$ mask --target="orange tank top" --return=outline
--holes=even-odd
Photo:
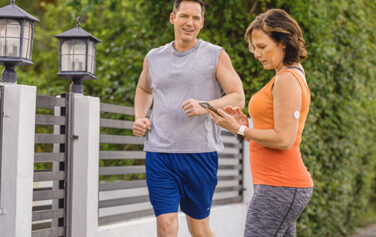
[[[250,140],[250,163],[251,167],[253,184],[261,184],[274,186],[293,187],[300,188],[309,187],[313,187],[313,182],[310,174],[304,164],[301,156],[300,147],[301,137],[309,109],[310,99],[310,91],[303,77],[295,70],[286,69],[281,71],[292,73],[299,83],[302,90],[302,103],[297,134],[296,139],[292,147],[287,151],[269,148]],[[251,98],[249,104],[249,110],[253,123],[254,129],[274,129],[273,99],[271,93],[275,78],[279,75],[274,76],[270,82],[266,85]]]

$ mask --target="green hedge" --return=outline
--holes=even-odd
[[[204,29],[199,37],[224,47],[231,57],[235,68],[241,77],[246,91],[247,100],[272,77],[273,72],[264,70],[248,51],[243,35],[248,24],[260,13],[271,8],[281,8],[286,10],[301,24],[308,47],[309,58],[303,62],[312,96],[310,111],[303,136],[302,149],[304,161],[312,175],[315,183],[314,195],[310,204],[298,221],[298,236],[340,236],[351,233],[360,222],[375,192],[374,184],[376,173],[376,101],[376,56],[376,41],[374,31],[376,27],[376,2],[367,0],[330,1],[320,0],[206,0],[208,9]],[[41,23],[36,25],[33,59],[34,67],[19,69],[19,83],[37,85],[40,93],[53,95],[65,92],[68,82],[57,77],[58,43],[52,36],[74,27],[76,16],[81,15],[83,27],[104,42],[98,46],[97,81],[85,82],[86,94],[101,97],[103,101],[120,104],[132,105],[136,85],[142,66],[143,57],[149,49],[171,41],[173,37],[173,30],[168,21],[173,1],[147,0],[57,0],[55,4],[45,4],[39,7],[27,0],[18,0],[17,4],[22,7],[23,2],[31,13],[41,19]]]
[[[298,222],[298,236],[340,236],[353,232],[354,228],[361,223],[362,217],[369,205],[375,192],[372,188],[376,173],[376,152],[375,148],[376,134],[376,105],[375,101],[376,75],[375,55],[376,43],[374,31],[376,27],[375,20],[376,4],[366,0],[352,1],[331,1],[313,0],[309,1],[289,0],[281,1],[207,0],[208,8],[205,25],[201,37],[224,47],[232,59],[235,68],[243,80],[247,100],[271,78],[273,73],[264,70],[248,51],[243,35],[248,24],[260,13],[271,8],[282,8],[291,14],[301,25],[308,46],[309,58],[303,62],[311,91],[312,101],[302,143],[302,150],[304,161],[312,175],[315,183],[314,195],[310,204]],[[151,25],[154,30],[157,41],[156,46],[172,39],[172,28],[167,22],[169,3],[149,0],[147,6]]]

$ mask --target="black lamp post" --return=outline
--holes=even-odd
[[[4,82],[17,83],[17,75],[14,67],[17,65],[31,65],[33,40],[34,22],[39,22],[39,20],[15,5],[15,0],[12,0],[10,5],[0,8],[0,64],[5,66],[1,76],[1,81]]]
[[[60,59],[59,72],[57,75],[67,79],[73,80],[73,85],[70,91],[74,93],[79,93],[83,94],[83,89],[82,80],[87,80],[96,79],[95,73],[96,71],[96,44],[102,42],[92,35],[81,28],[80,27],[80,18],[78,17],[77,23],[77,27],[63,33],[54,36],[59,39],[60,43]]]

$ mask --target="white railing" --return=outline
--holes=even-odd
[[[3,215],[0,215],[0,233],[2,237],[31,237],[32,207],[33,179],[34,144],[35,112],[35,108],[36,88],[31,86],[4,84],[3,89],[4,93],[2,97],[3,102],[2,107],[3,115],[3,127],[1,151],[2,157],[1,176],[1,189],[2,189],[0,206],[3,210]]]
[[[145,152],[142,151],[144,139],[132,136],[132,129],[134,118],[134,108],[130,107],[101,103],[101,116],[100,125],[101,129],[100,140],[101,147],[100,156],[101,165],[99,169],[100,180],[99,189],[99,224],[102,225],[153,215],[153,210],[149,200],[145,177]],[[226,130],[222,130],[221,136],[225,149],[219,152],[218,169],[218,182],[213,199],[213,206],[233,204],[242,202],[243,187],[242,182],[243,158],[242,154],[243,144],[236,136]]]
[[[67,213],[71,213],[64,236],[77,237],[107,237],[128,236],[143,237],[156,236],[156,224],[153,216],[121,220],[117,223],[99,225],[99,200],[105,199],[104,194],[99,196],[99,188],[100,132],[100,102],[98,98],[74,94],[72,101],[72,122],[73,126],[71,132],[76,138],[73,142],[71,153],[70,173],[72,182],[69,187],[70,192]],[[4,121],[2,138],[1,195],[0,207],[6,212],[0,216],[0,228],[2,237],[31,237],[32,218],[33,166],[34,162],[35,108],[36,88],[32,87],[19,85],[3,85],[5,92],[3,111],[8,115]],[[217,206],[213,206],[210,219],[211,226],[217,237],[238,236],[243,236],[244,224],[249,200],[252,193],[250,170],[248,162],[248,144],[244,144],[240,182],[242,199],[237,203]],[[179,236],[189,236],[184,216],[179,213]],[[136,204],[130,204],[129,208],[137,209]]]
[[[0,85],[0,216],[4,214],[5,214],[3,208],[2,210],[1,202],[1,198],[2,190],[1,186],[2,174],[1,176],[2,168],[2,143],[3,135],[2,137],[3,129],[3,115],[4,117],[3,110],[3,106],[4,108],[3,102],[3,98],[2,100],[3,94],[3,86]]]

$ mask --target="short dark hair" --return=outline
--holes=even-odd
[[[201,5],[201,10],[202,18],[205,14],[205,5],[204,0],[175,0],[174,5],[174,12],[179,8],[181,3],[185,1],[197,2],[198,3]]]
[[[252,44],[252,34],[253,30],[258,29],[262,30],[266,34],[277,43],[281,42],[286,46],[285,53],[285,57],[283,61],[285,65],[291,65],[294,63],[299,63],[302,59],[307,58],[306,44],[303,38],[302,31],[298,24],[288,13],[281,9],[271,9],[257,16],[255,20],[251,22],[245,33],[245,38],[248,40],[250,52],[254,52],[254,47]]]

